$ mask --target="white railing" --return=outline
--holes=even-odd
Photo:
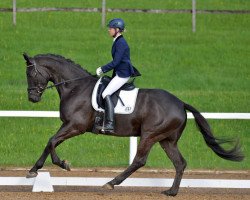
[[[58,118],[60,115],[58,111],[0,111],[0,117],[49,117]],[[245,119],[249,120],[250,118],[250,113],[211,113],[203,112],[205,113],[200,113],[207,119]],[[137,137],[130,137],[130,145],[129,160],[129,164],[131,164],[132,163],[137,151]],[[187,117],[188,119],[192,119],[194,118],[192,114],[192,113],[187,112]]]
[[[101,186],[108,182],[112,180],[112,178],[100,177],[51,177],[49,172],[38,172],[38,176],[36,178],[32,178],[28,179],[24,177],[0,177],[0,186],[33,186],[32,192],[53,192],[54,190],[53,186]],[[235,188],[246,189],[250,188],[250,180],[237,180],[215,179],[182,179],[180,187],[193,188]],[[128,178],[118,186],[133,187],[171,187],[172,183],[173,183],[173,179],[159,178]]]
[[[0,111],[0,117],[49,117],[49,118],[53,117],[58,118],[60,115],[59,111]],[[202,112],[201,114],[207,119],[250,119],[250,113],[216,113]],[[187,117],[188,119],[192,119],[194,118],[192,114],[192,113],[187,112]]]

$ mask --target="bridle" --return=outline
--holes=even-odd
[[[53,88],[54,87],[61,86],[59,85],[64,85],[71,82],[83,79],[84,78],[86,77],[77,77],[79,78],[71,79],[67,80],[59,82],[60,83],[56,83],[46,87],[42,87],[40,83],[38,83],[38,86],[32,87],[28,87],[27,89],[28,93],[31,93],[32,90],[36,90],[37,93],[41,94],[45,91],[44,90]],[[28,65],[27,68],[30,67],[34,67],[35,69],[35,73],[34,77],[36,77],[38,73],[39,74],[40,74],[46,81],[47,79],[38,69],[35,63]]]
[[[34,87],[28,87],[27,89],[28,93],[31,93],[32,90],[34,90],[38,93],[40,94],[44,92],[43,91],[47,88],[42,87],[40,83],[38,83],[38,85]],[[35,71],[35,75],[32,77],[36,77],[39,73],[46,81],[47,79],[38,69],[35,63],[31,63],[33,64],[27,65],[27,68],[32,67],[34,67]]]

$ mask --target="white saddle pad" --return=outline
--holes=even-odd
[[[139,89],[140,88],[135,88],[134,90],[128,91],[121,90],[119,96],[123,102],[125,104],[123,105],[120,100],[119,98],[116,107],[114,108],[114,112],[117,114],[131,114],[134,110],[135,105]],[[92,105],[95,110],[100,112],[104,112],[104,110],[102,108],[98,106],[97,101],[97,92],[99,84],[100,84],[101,78],[97,81],[92,94]]]

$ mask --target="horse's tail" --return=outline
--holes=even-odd
[[[207,121],[196,109],[189,105],[184,103],[184,108],[189,111],[193,113],[196,123],[196,124],[202,134],[205,141],[208,146],[220,157],[227,160],[236,161],[241,161],[244,159],[244,155],[241,151],[241,147],[238,140],[230,139],[215,138],[212,133],[211,129]],[[226,150],[220,145],[225,143],[233,143],[234,147],[230,150]]]

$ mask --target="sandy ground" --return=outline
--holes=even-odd
[[[175,197],[168,197],[160,193],[163,191],[168,189],[166,188],[155,188],[123,187],[117,187],[113,190],[107,190],[100,187],[90,187],[54,186],[55,193],[31,193],[32,187],[30,186],[0,186],[0,200],[15,200],[19,199],[26,200],[59,200],[63,199],[78,200],[83,199],[92,200],[96,200],[100,199],[105,200],[115,200],[119,199],[124,200],[143,200],[164,199],[187,200],[185,199],[200,200],[208,200],[213,199],[213,200],[250,199],[250,189],[220,189],[188,188],[181,188],[177,196]],[[118,169],[110,168],[72,169],[72,171],[68,172],[55,168],[48,168],[43,171],[49,171],[51,176],[66,177],[66,176],[73,177],[114,177],[125,169],[120,168]],[[183,178],[195,178],[218,179],[241,179],[250,180],[250,171],[217,171],[197,170],[193,171],[187,170]],[[148,169],[144,168],[135,173],[130,177],[159,178],[173,178],[175,173],[171,170]],[[0,177],[13,176],[18,176],[22,177],[26,176],[27,169],[8,168],[6,169],[0,169]]]

